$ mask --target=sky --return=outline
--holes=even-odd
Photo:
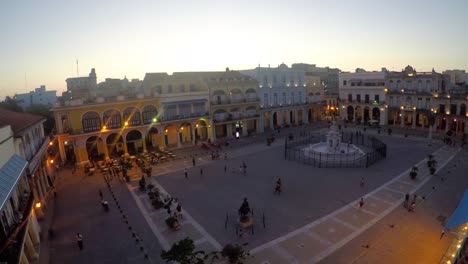
[[[47,89],[61,91],[66,89],[66,78],[86,75],[95,67],[99,82],[107,78],[143,78],[146,72],[211,71],[230,69],[250,69],[260,65],[274,67],[281,63],[291,64],[301,62],[333,67],[352,72],[357,67],[369,70],[379,70],[383,67],[392,70],[400,70],[407,65],[412,65],[419,71],[458,69],[468,70],[468,1],[464,0],[385,0],[280,0],[238,0],[234,1],[212,0],[161,0],[143,1],[137,0],[25,1],[2,1],[0,8],[0,98],[33,90],[41,85],[46,85]]]

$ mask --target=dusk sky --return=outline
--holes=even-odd
[[[5,1],[0,6],[0,59],[0,97],[26,92],[44,83],[48,89],[62,91],[66,89],[65,78],[77,76],[76,63],[78,58],[80,76],[88,75],[90,68],[96,68],[99,83],[106,78],[143,78],[146,72],[200,71],[255,68],[258,64],[276,66],[283,62],[289,65],[296,62],[302,62],[339,68],[349,71],[359,67],[374,71],[384,66],[391,70],[400,70],[409,63],[419,71],[458,69],[468,70],[468,0],[428,1],[323,0],[257,1],[208,1],[204,0],[188,1],[173,0],[169,1],[83,1]]]

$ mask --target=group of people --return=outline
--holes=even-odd
[[[408,211],[409,212],[414,212],[414,211],[416,204],[417,196],[415,193],[412,200],[410,204],[410,194],[407,193],[405,196],[405,199],[403,205]]]

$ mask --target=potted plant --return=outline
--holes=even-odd
[[[169,216],[171,217],[168,217],[165,221],[169,228],[171,228],[173,230],[178,230],[180,229],[180,225],[178,221],[178,219],[173,216]]]
[[[430,167],[429,170],[430,170],[430,174],[433,175],[435,174],[436,168],[434,167]]]
[[[154,209],[158,210],[164,206],[164,204],[159,198],[156,198],[152,199],[152,205]]]
[[[228,244],[222,249],[221,254],[222,256],[228,259],[229,263],[234,264],[242,263],[242,261],[250,254],[242,247],[248,244],[239,245],[237,244]]]
[[[142,177],[139,181],[139,187],[140,191],[145,192],[146,192],[146,181],[144,176],[142,176]]]
[[[150,193],[151,191],[152,193],[152,189],[153,190],[155,186],[154,185],[150,183],[150,185],[149,183],[146,187]]]
[[[414,179],[412,180],[416,179],[418,172],[418,168],[415,166],[414,165],[411,169],[410,174],[411,179]]]
[[[434,167],[435,167],[435,166],[437,162],[434,158],[434,156],[432,155],[428,155],[427,165],[429,168]]]
[[[166,263],[171,261],[182,264],[194,264],[213,263],[215,259],[218,259],[218,252],[214,252],[207,254],[203,251],[195,251],[195,246],[193,240],[188,237],[178,242],[174,243],[168,251],[163,250],[161,254],[161,259],[165,260]],[[210,260],[208,259],[211,258],[211,262],[204,262]]]

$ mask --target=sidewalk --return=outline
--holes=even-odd
[[[144,220],[139,210],[135,206],[125,183],[115,181],[111,184],[113,192],[129,222],[129,225],[125,224],[119,211],[101,175],[97,172],[92,176],[87,176],[79,169],[75,175],[71,174],[71,169],[62,169],[57,180],[57,195],[53,208],[49,204],[48,209],[53,211],[50,222],[54,232],[54,236],[49,238],[44,236],[47,230],[43,230],[43,236],[40,263],[124,263],[161,263],[160,257],[161,247],[157,242],[155,237]],[[105,200],[109,202],[110,211],[105,213],[100,202],[99,189],[103,192]],[[83,234],[84,249],[80,251],[74,238],[77,232]],[[140,246],[149,254],[149,259],[146,259]],[[136,233],[140,241],[136,242],[131,233]],[[41,222],[45,227],[46,221]],[[131,232],[129,226],[133,227]]]

